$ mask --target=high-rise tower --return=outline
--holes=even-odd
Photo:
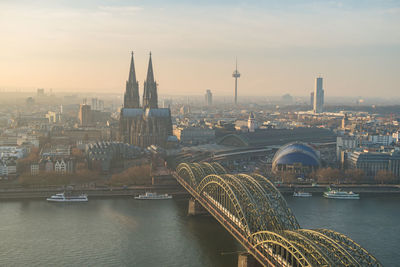
[[[236,61],[236,68],[232,75],[233,78],[234,76],[235,80],[235,98],[234,100],[236,105],[237,103],[237,80],[240,76],[240,74],[237,69],[237,59]]]
[[[131,52],[131,59],[129,75],[128,81],[126,81],[126,91],[124,95],[124,107],[127,108],[138,108],[140,107],[139,98],[139,87],[137,79],[136,81],[136,76],[134,62],[133,52]]]
[[[317,77],[315,81],[314,97],[313,102],[313,109],[314,113],[322,113],[323,111],[324,98],[323,79],[322,77]]]
[[[212,104],[212,94],[211,90],[207,90],[205,96],[205,101],[207,106],[211,106]]]
[[[143,103],[143,107],[144,109],[149,108],[158,108],[157,84],[154,78],[154,76],[152,63],[151,52],[150,53],[147,76],[146,80],[144,83]]]
[[[78,114],[81,127],[82,126],[88,126],[92,124],[92,119],[91,106],[86,104],[80,104],[79,114]]]

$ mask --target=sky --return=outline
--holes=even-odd
[[[34,90],[38,88],[53,89],[53,91],[119,93],[123,94],[129,70],[130,51],[134,51],[137,77],[141,93],[147,69],[148,55],[152,51],[155,77],[159,85],[159,95],[200,95],[210,88],[215,96],[233,95],[234,83],[232,76],[237,56],[239,71],[242,75],[239,80],[239,96],[278,96],[287,93],[297,96],[307,96],[313,90],[315,77],[322,74],[326,96],[373,97],[400,97],[400,1],[380,0],[337,1],[283,0],[216,1],[150,0],[141,1],[111,0],[29,0],[0,0],[0,90]]]

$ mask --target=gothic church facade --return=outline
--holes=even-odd
[[[158,108],[157,84],[154,78],[151,54],[150,55],[146,80],[144,83],[144,89],[142,102],[142,106],[140,105],[139,88],[139,84],[136,77],[133,54],[132,52],[130,67],[129,77],[126,83],[126,91],[124,95],[124,104],[120,114],[120,133],[121,141],[141,147],[145,148],[151,145],[157,145],[162,147],[166,146],[168,138],[173,135],[172,130],[171,112],[169,108]]]

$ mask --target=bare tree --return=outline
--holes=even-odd
[[[362,182],[365,178],[365,173],[363,170],[357,169],[350,169],[345,171],[345,177],[347,181],[354,183],[358,183]]]
[[[342,174],[340,170],[338,169],[334,169],[330,167],[326,168],[323,168],[319,169],[316,173],[316,178],[319,183],[328,183],[339,182],[341,179],[342,181]]]
[[[392,172],[385,170],[379,170],[376,175],[375,177],[375,181],[382,184],[389,183],[390,183],[394,182],[396,178]]]

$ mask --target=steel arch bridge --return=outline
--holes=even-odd
[[[258,174],[227,174],[226,170],[218,163],[183,163],[179,164],[174,175],[178,182],[216,219],[264,266],[382,266],[377,259],[350,238],[340,233],[325,229],[302,229],[281,194],[269,180]]]

